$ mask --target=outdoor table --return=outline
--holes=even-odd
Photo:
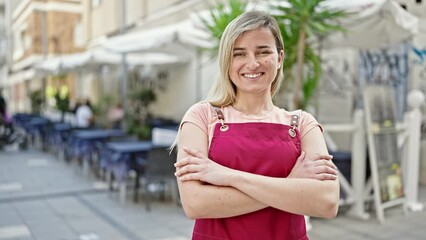
[[[138,198],[139,180],[140,176],[144,169],[144,163],[146,156],[153,146],[151,141],[125,141],[121,142],[120,141],[116,142],[109,142],[105,144],[105,148],[112,154],[108,154],[109,157],[102,159],[103,165],[110,173],[113,173],[119,183],[120,201],[123,202],[125,201],[126,191],[126,184],[124,180],[130,170],[135,170],[136,176],[134,191],[134,200],[136,203]],[[109,179],[110,189],[112,183],[111,179]]]
[[[107,148],[108,148],[113,151],[119,153],[145,153],[149,151],[152,147],[152,142],[150,141],[133,141],[129,142],[125,141],[127,142],[110,142],[106,143]]]
[[[54,123],[53,123],[50,129],[48,136],[48,141],[50,149],[57,153],[62,152],[63,150],[66,139],[67,134],[71,131],[72,127],[71,124],[62,122],[56,122]]]
[[[91,164],[92,158],[91,156],[94,151],[96,142],[100,141],[104,141],[111,137],[118,137],[127,135],[121,130],[117,129],[81,129],[72,131],[69,137],[68,141],[68,145],[70,149],[72,157],[81,157],[85,155],[89,157],[82,159],[83,163],[83,172],[88,175],[89,164]]]
[[[44,129],[50,124],[49,120],[43,117],[33,117],[22,123],[22,126],[27,133],[30,138],[32,144],[35,145],[40,148],[43,147],[41,144],[44,144],[45,136],[45,134]]]
[[[117,129],[82,129],[80,130],[73,131],[72,136],[77,139],[86,140],[100,140],[105,139],[109,137],[113,137],[122,136],[126,134],[121,130]]]

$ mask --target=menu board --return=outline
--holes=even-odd
[[[395,205],[387,203],[404,198],[403,178],[401,168],[401,160],[402,152],[398,147],[397,136],[398,138],[398,132],[396,128],[396,110],[393,90],[391,87],[380,85],[368,85],[364,91],[364,105],[366,113],[366,119],[368,143],[371,169],[373,181],[373,189],[375,193],[376,203],[376,209],[382,210],[387,206],[391,206]],[[381,205],[386,203],[386,206]],[[383,216],[383,213],[379,214]]]

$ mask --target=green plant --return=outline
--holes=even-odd
[[[150,104],[156,101],[157,97],[155,91],[151,88],[142,88],[131,93],[131,99],[135,100],[140,103],[143,107],[147,108]]]
[[[142,140],[146,140],[151,138],[151,128],[149,124],[142,119],[129,116],[126,119],[128,125],[128,129],[127,132],[132,135],[136,136],[137,138]]]
[[[39,114],[41,111],[44,99],[43,98],[43,92],[40,88],[40,90],[36,90],[32,91],[28,94],[28,96],[30,100],[31,108],[31,112],[34,114]]]
[[[54,96],[56,104],[56,108],[60,111],[61,111],[61,121],[63,121],[65,112],[69,111],[69,107],[70,101],[69,95],[67,91],[61,91],[57,90],[55,95]]]
[[[320,6],[326,0],[286,0],[285,3],[275,8],[281,12],[275,15],[276,19],[280,22],[282,34],[285,44],[286,59],[285,60],[285,76],[288,80],[293,78],[291,72],[296,65],[296,75],[294,76],[293,93],[293,106],[297,108],[305,108],[313,94],[318,84],[319,79],[321,75],[321,62],[319,56],[313,49],[311,44],[306,40],[315,36],[323,36],[338,31],[344,31],[344,29],[335,21],[347,15],[343,10],[332,10]],[[300,96],[301,89],[303,92],[303,101],[301,101]],[[304,74],[307,69],[307,77],[305,78]]]
[[[293,106],[296,108],[305,108],[313,95],[318,84],[321,74],[321,59],[307,40],[309,38],[324,36],[336,31],[345,31],[335,20],[343,17],[347,15],[344,11],[326,9],[320,5],[326,0],[283,0],[282,4],[270,6],[272,12],[279,23],[285,46],[284,75],[286,79],[283,89],[290,80],[293,80]],[[235,18],[247,10],[247,2],[240,0],[230,0],[228,5],[220,3],[210,8],[208,18],[202,18],[202,22],[217,44],[214,48],[210,49],[215,54],[217,54],[218,44],[224,30],[229,23]],[[293,70],[295,66],[297,71],[294,77]],[[303,100],[300,99],[300,92],[303,92]]]
[[[130,99],[132,103],[132,110],[126,116],[127,130],[129,134],[136,135],[140,139],[149,139],[151,136],[151,127],[149,123],[150,117],[149,106],[156,101],[157,97],[155,90],[149,87],[145,86],[138,89],[134,91],[130,94]]]
[[[103,94],[105,95],[101,95],[99,100],[96,104],[92,106],[93,110],[93,112],[95,115],[104,116],[107,114],[108,110],[116,101],[116,97],[112,96],[114,95],[107,94]]]
[[[217,52],[219,45],[220,40],[225,29],[228,24],[234,19],[238,16],[247,11],[247,2],[239,0],[229,0],[228,5],[226,5],[223,3],[219,3],[214,6],[210,6],[209,17],[205,18],[201,17],[202,22],[206,28],[210,33],[215,43],[214,48],[210,49],[215,56]]]

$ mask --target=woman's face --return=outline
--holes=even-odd
[[[237,94],[246,93],[270,93],[271,89],[271,85],[277,74],[277,70],[281,67],[283,56],[283,51],[277,52],[275,40],[271,31],[266,28],[260,28],[243,33],[237,38],[234,45],[229,73],[230,78],[237,88]]]

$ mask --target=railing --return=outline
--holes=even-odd
[[[351,158],[351,184],[339,171],[339,178],[342,190],[346,193],[346,198],[341,204],[352,204],[349,214],[362,219],[368,219],[369,215],[365,210],[364,206],[366,201],[372,200],[369,196],[372,189],[372,185],[371,181],[366,181],[366,160],[367,142],[364,112],[361,110],[355,110],[354,115],[353,122],[346,124],[324,124],[324,133],[328,147],[334,151],[338,150],[336,145],[328,133],[348,133],[352,135]],[[424,101],[424,95],[420,92],[415,90],[409,93],[407,101],[410,110],[405,113],[403,122],[397,124],[396,127],[398,131],[398,149],[403,149],[402,160],[406,206],[412,211],[421,211],[424,205],[418,202],[419,170],[421,127],[422,114],[420,108]]]

